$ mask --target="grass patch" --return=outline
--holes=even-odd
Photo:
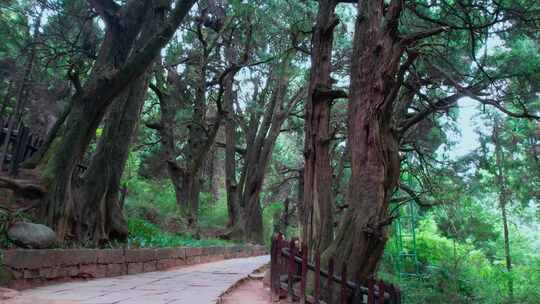
[[[222,246],[231,246],[236,243],[217,239],[197,239],[190,235],[182,235],[174,234],[162,231],[158,226],[141,219],[128,219],[129,234],[128,241],[129,248],[149,248],[172,247],[199,247]]]

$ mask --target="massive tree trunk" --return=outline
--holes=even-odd
[[[92,241],[97,244],[101,244],[112,238],[125,239],[128,235],[127,224],[122,212],[123,207],[119,197],[121,179],[128,156],[130,147],[139,123],[140,114],[146,98],[149,74],[147,69],[145,73],[135,80],[126,90],[111,106],[104,124],[104,130],[100,139],[88,170],[85,174],[77,201],[80,212],[80,218],[77,233],[77,239],[84,241]],[[144,25],[135,46],[136,49],[141,49],[163,22],[165,15],[165,8],[153,3],[144,18]]]
[[[125,239],[128,233],[127,224],[122,213],[122,208],[119,197],[120,189],[120,182],[129,153],[130,146],[139,122],[140,112],[144,103],[147,89],[147,77],[143,75],[133,83],[125,93],[113,104],[106,119],[105,127],[90,165],[83,179],[83,185],[80,191],[80,196],[77,200],[81,214],[79,224],[78,239],[83,241],[90,240],[97,244],[101,244],[112,238]]]
[[[161,82],[162,87],[152,86],[153,91],[157,94],[160,105],[160,123],[157,127],[160,137],[168,174],[174,189],[177,204],[180,205],[183,201],[183,184],[184,169],[176,162],[177,152],[175,147],[176,141],[175,131],[177,127],[176,122],[176,114],[179,108],[185,107],[185,89],[181,82],[180,77],[173,71],[169,71],[168,78],[168,85],[166,88],[160,73],[157,74],[158,86]]]
[[[177,202],[187,220],[188,226],[192,228],[197,225],[199,198],[201,187],[201,176],[204,163],[210,151],[216,137],[222,117],[222,113],[218,111],[212,125],[208,127],[205,120],[206,105],[205,90],[206,84],[204,67],[197,71],[199,77],[196,81],[197,85],[195,97],[192,105],[187,105],[192,100],[182,79],[175,71],[168,70],[167,85],[160,75],[158,79],[158,86],[151,86],[160,101],[161,117],[159,126],[155,127],[160,133],[168,173],[174,188]],[[175,131],[178,127],[176,114],[179,108],[184,108],[193,106],[193,114],[188,125],[188,143],[183,151],[184,161],[176,161],[179,152],[176,148],[176,140]]]
[[[148,9],[148,1],[130,1],[119,10],[112,1],[113,8],[101,8],[102,2],[92,1],[103,16],[108,26],[108,30],[89,80],[85,85],[81,94],[74,97],[72,110],[67,121],[66,132],[52,152],[52,157],[45,166],[43,174],[49,192],[44,205],[44,221],[56,231],[59,240],[63,240],[67,237],[73,236],[75,225],[78,220],[76,212],[72,190],[74,169],[86,151],[91,140],[108,107],[117,96],[133,81],[141,76],[173,35],[176,29],[196,0],[178,0],[165,25],[155,34],[144,47],[137,52],[131,52],[135,40],[139,34],[142,23],[140,19]]]
[[[234,120],[234,104],[233,89],[234,75],[228,74],[224,80],[224,93],[223,97],[224,105],[224,109],[226,114],[225,127],[225,182],[227,194],[228,215],[229,219],[228,224],[229,228],[233,229],[237,229],[240,224],[241,217],[238,193],[238,184],[236,176],[236,124]]]
[[[47,199],[45,220],[47,224],[55,230],[59,239],[63,240],[67,237],[77,237],[78,232],[74,230],[81,219],[77,213],[73,189],[76,185],[73,181],[74,169],[81,160],[103,117],[107,108],[120,91],[114,92],[109,88],[105,89],[111,96],[106,99],[101,97],[103,93],[96,90],[101,77],[106,78],[106,74],[112,70],[119,68],[124,64],[128,57],[140,28],[142,24],[135,24],[143,15],[147,7],[143,5],[137,5],[132,2],[124,7],[130,18],[126,18],[130,30],[122,35],[116,25],[109,25],[108,30],[89,80],[84,89],[88,93],[75,95],[72,104],[72,108],[66,123],[66,132],[56,147],[51,159],[46,158],[45,170],[44,174],[49,186],[50,193]]]
[[[262,211],[260,203],[260,196],[266,172],[272,153],[276,141],[280,133],[281,126],[288,115],[280,112],[280,105],[276,103],[269,107],[268,111],[272,113],[269,117],[270,128],[264,131],[264,119],[262,128],[252,150],[248,149],[246,161],[246,175],[241,204],[245,209],[245,224],[244,231],[246,235],[246,239],[255,243],[263,244],[263,234]],[[281,95],[278,93],[275,99],[283,100],[286,94]],[[278,90],[284,90],[285,86],[280,89],[278,84]]]
[[[350,98],[348,112],[348,141],[351,158],[351,175],[347,200],[349,206],[341,223],[335,239],[332,244],[324,253],[324,258],[335,257],[339,265],[346,260],[355,281],[361,282],[375,273],[377,264],[382,255],[387,238],[386,227],[391,221],[388,214],[388,201],[398,181],[400,168],[397,139],[391,128],[392,124],[391,118],[392,106],[399,86],[396,85],[400,59],[403,53],[403,48],[397,35],[398,20],[401,9],[401,1],[394,1],[386,8],[382,1],[360,1],[358,5],[358,15],[355,30],[353,56],[351,70]]]
[[[199,198],[201,189],[201,168],[192,167],[191,172],[186,172],[182,175],[180,196],[181,208],[184,215],[190,228],[194,228],[197,224],[198,220]]]
[[[246,151],[237,190],[242,217],[240,222],[244,240],[256,243],[263,243],[262,209],[260,202],[260,197],[268,164],[271,158],[273,149],[284,122],[294,107],[304,96],[304,90],[300,89],[293,97],[287,98],[288,82],[290,78],[289,65],[292,57],[290,53],[278,66],[269,79],[267,85],[273,93],[267,99],[258,95],[259,101],[251,110],[249,123],[246,127]],[[258,109],[264,106],[265,109],[261,119]],[[255,95],[259,94],[256,89]]]
[[[194,90],[192,97],[176,71],[168,70],[168,85],[161,80],[159,86],[153,88],[160,99],[162,111],[160,131],[164,145],[165,155],[168,165],[168,172],[175,190],[177,203],[188,223],[189,227],[194,228],[198,223],[199,200],[202,184],[202,176],[204,166],[218,132],[223,114],[219,107],[211,126],[207,122],[207,98],[206,98],[208,63],[211,49],[208,45],[207,36],[202,26],[206,26],[205,19],[206,8],[198,19],[196,31],[200,46],[193,55],[195,64],[187,65],[188,75],[194,75],[193,79],[186,79],[186,83],[190,83]],[[192,114],[188,123],[187,142],[182,151],[184,161],[176,161],[177,153],[174,143],[175,139],[174,132],[176,125],[176,109],[170,106],[178,102],[174,99],[182,98],[183,107],[187,107],[189,101]],[[216,29],[218,35],[221,35],[220,29]],[[210,0],[209,4],[214,3]]]
[[[303,239],[307,241],[310,252],[323,251],[329,246],[333,238],[333,211],[332,188],[332,172],[329,147],[331,141],[329,128],[331,104],[333,100],[331,75],[332,61],[333,30],[339,21],[334,12],[338,0],[320,0],[317,19],[312,40],[311,63],[311,72],[308,97],[305,106],[305,148],[304,155],[305,159],[304,184],[304,216],[308,217],[304,221]]]
[[[186,169],[183,175],[180,207],[187,219],[189,226],[196,225],[198,220],[199,198],[201,187],[201,182],[202,168],[209,152],[209,149],[204,149],[209,141],[212,146],[214,138],[209,138],[207,133],[206,114],[206,87],[207,65],[209,55],[205,45],[198,56],[198,60],[195,73],[197,76],[195,80],[195,95],[193,101],[193,110],[190,122],[188,125],[188,141],[184,153],[187,161],[186,165]]]

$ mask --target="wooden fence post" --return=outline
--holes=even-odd
[[[27,139],[27,143],[23,148],[23,162],[28,157],[31,152],[31,149],[34,138],[35,137],[34,134],[30,134],[28,140]]]
[[[8,118],[4,133],[5,135],[1,144],[0,142],[0,170],[3,170],[5,162],[9,163],[8,157],[9,155],[8,151],[9,153],[10,142],[12,139],[12,134],[16,134],[16,126],[14,121],[12,121],[12,117],[11,114]],[[9,170],[9,165],[7,168],[8,172]]]
[[[319,304],[320,296],[320,277],[321,273],[320,262],[320,252],[317,248],[315,256],[315,287],[314,302],[315,304]]]
[[[397,304],[398,302],[396,295],[396,289],[394,285],[392,284],[391,284],[387,287],[389,288],[390,302],[392,304]]]
[[[291,239],[290,243],[289,244],[288,275],[288,286],[287,291],[289,300],[292,301],[294,300],[294,292],[293,288],[294,280],[293,276],[296,272],[295,255],[295,244],[294,240]]]
[[[279,300],[280,288],[280,273],[279,256],[278,252],[281,250],[280,245],[280,236],[279,234],[273,237],[271,250],[271,274],[270,272],[271,279],[271,283],[272,299],[277,295]]]
[[[300,300],[302,304],[306,304],[306,288],[307,272],[308,252],[308,248],[306,244],[302,244],[302,255],[301,276],[300,296]]]
[[[371,277],[361,285],[347,282],[347,262],[342,262],[341,278],[335,278],[335,261],[333,257],[329,259],[327,271],[321,270],[321,258],[320,251],[316,250],[314,257],[314,265],[308,262],[309,253],[306,244],[296,245],[295,238],[288,241],[283,239],[283,235],[279,234],[272,239],[271,250],[270,276],[272,296],[273,301],[285,298],[293,302],[299,301],[303,304],[320,304],[323,300],[328,304],[338,303],[338,296],[334,297],[334,282],[338,282],[340,304],[348,304],[351,299],[356,304],[362,303],[375,304],[401,304],[401,294],[399,288],[392,284],[388,284],[383,281]],[[309,270],[314,271],[314,283],[313,298],[307,295],[307,274]],[[295,290],[294,283],[300,279],[299,290]],[[327,278],[325,283],[320,276]],[[321,284],[324,284],[323,289],[321,294]]]
[[[368,304],[375,304],[374,289],[374,282],[372,278],[368,279]]]
[[[379,302],[379,304],[384,304],[385,300],[385,285],[383,281],[381,279],[378,283]]]
[[[30,136],[30,140],[29,138],[28,143],[25,150],[24,159],[25,160],[29,158],[37,151],[39,147],[37,145],[40,139],[38,135],[37,134],[33,134],[31,135]]]
[[[345,262],[344,261],[342,265],[341,280],[341,304],[347,304],[348,300],[347,299],[347,266]]]
[[[19,163],[24,160],[24,155],[28,141],[29,129],[21,124],[21,127],[19,129],[18,135],[12,150],[10,170],[10,175],[16,175],[17,171],[18,171]]]
[[[399,288],[399,287],[396,286],[395,289],[395,294],[396,302],[394,303],[399,304],[401,304],[402,303],[401,292]]]
[[[272,236],[270,253],[271,257],[270,270],[270,287],[272,296],[274,295],[275,291],[275,284],[276,266],[275,268],[276,260],[276,256],[275,254],[277,242],[276,243],[277,236]]]
[[[334,303],[333,294],[333,287],[334,267],[334,259],[332,258],[331,257],[328,263],[328,269],[327,288],[327,295],[328,301],[327,299],[327,304],[332,304]]]

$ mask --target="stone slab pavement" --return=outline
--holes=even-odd
[[[260,256],[247,258],[225,260],[221,261],[184,267],[170,270],[86,281],[71,282],[25,290],[18,293],[14,298],[0,302],[7,304],[137,304],[141,303],[156,304],[215,304],[221,294],[225,292],[238,281],[246,277],[255,270],[269,262],[269,256]]]

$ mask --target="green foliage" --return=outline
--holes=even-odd
[[[283,203],[271,203],[265,206],[263,210],[263,229],[264,229],[263,233],[265,244],[269,245],[271,241],[271,238],[274,232],[274,228],[278,220],[283,208]]]
[[[399,276],[395,271],[395,260],[397,247],[393,238],[389,240],[379,274],[382,278],[392,281],[397,282],[404,292],[406,303],[483,303],[487,304],[506,303],[507,297],[506,283],[510,275],[506,272],[502,252],[502,245],[496,244],[500,251],[490,258],[485,254],[486,248],[477,244],[470,238],[462,240],[454,239],[444,236],[438,228],[435,215],[431,212],[421,222],[417,230],[417,250],[420,267],[420,277]],[[532,260],[525,263],[519,259],[515,259],[515,266],[511,275],[514,281],[515,291],[515,300],[519,299],[520,303],[538,303],[540,295],[533,287],[540,285],[540,277],[538,273],[540,257],[535,255]],[[526,239],[516,237],[513,244],[514,255],[518,256],[529,250]]]
[[[128,246],[136,248],[176,247],[180,246],[191,247],[227,246],[234,244],[230,242],[216,239],[197,239],[189,235],[178,235],[164,232],[157,226],[144,220],[138,219],[129,219],[128,221],[129,233]]]
[[[208,229],[225,228],[228,223],[228,211],[226,198],[226,194],[224,190],[221,190],[219,196],[215,202],[211,193],[203,192],[200,197],[199,220],[199,227],[202,229]]]
[[[11,224],[18,221],[29,221],[29,215],[21,212],[11,212],[0,208],[0,248],[8,248],[12,246],[11,241],[7,237],[7,232]]]
[[[129,191],[126,203],[126,211],[128,217],[137,217],[141,218],[147,216],[144,211],[153,210],[158,213],[157,214],[159,221],[165,222],[166,219],[179,213],[179,209],[176,203],[175,195],[171,184],[167,182],[152,181],[134,178],[130,180],[129,187]]]
[[[129,236],[128,245],[135,247],[162,247],[185,246],[197,247],[230,245],[234,243],[217,239],[205,239],[193,231],[186,233],[186,226],[176,202],[174,191],[168,180],[146,180],[132,177],[129,181],[129,192],[125,207],[128,220]],[[200,202],[199,225],[200,230],[221,229],[226,228],[228,217],[225,196],[221,194],[221,198],[214,202],[211,193],[201,193]]]
[[[11,216],[8,212],[1,210],[0,211],[0,248],[4,248],[8,247],[10,243],[7,237],[7,231],[11,222]]]

